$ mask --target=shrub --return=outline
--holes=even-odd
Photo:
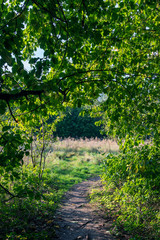
[[[105,186],[105,195],[102,199],[103,203],[107,205],[107,207],[115,206],[120,212],[117,222],[120,226],[122,223],[126,231],[133,231],[142,234],[145,239],[148,237],[154,236],[153,240],[154,239],[159,239],[160,230],[159,226],[160,226],[159,208],[158,207],[159,203],[160,185],[160,167],[159,160],[160,153],[156,147],[152,145],[148,144],[134,147],[126,152],[118,155],[109,154],[104,162],[105,166],[103,176],[102,178]],[[113,202],[109,206],[108,202]]]
[[[67,108],[65,114],[65,116],[63,120],[57,123],[56,131],[55,131],[54,135],[61,138],[69,138],[67,137],[76,138],[103,138],[103,135],[100,133],[101,127],[95,125],[95,122],[99,120],[99,118],[93,118],[88,114],[83,115],[85,116],[81,116],[79,115],[82,110],[81,108]]]

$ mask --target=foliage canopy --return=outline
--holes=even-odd
[[[102,92],[106,95],[106,99],[93,107],[100,115],[105,113],[106,131],[123,139],[127,134],[132,137],[138,134],[141,138],[148,135],[152,135],[154,144],[159,145],[159,122],[160,118],[159,111],[159,89],[160,85],[159,76],[159,55],[160,43],[159,39],[160,31],[159,25],[160,17],[159,1],[138,0],[130,1],[124,0],[72,1],[49,0],[45,1],[37,0],[2,0],[0,6],[0,97],[1,129],[2,136],[0,141],[1,149],[1,167],[11,156],[10,151],[6,152],[5,149],[11,145],[5,142],[16,140],[12,147],[18,155],[18,159],[22,159],[22,155],[29,147],[24,147],[22,139],[24,130],[28,131],[29,127],[39,126],[40,118],[44,120],[48,115],[55,114],[67,105],[79,107],[83,104],[93,104],[93,100],[98,98]],[[39,48],[43,53],[43,57],[38,57],[35,53]],[[30,69],[25,69],[26,62],[30,65]],[[32,140],[28,137],[28,143]]]
[[[123,126],[123,132],[135,130],[143,133],[147,129],[157,135],[159,103],[159,24],[160,12],[158,1],[143,1],[139,0],[129,1],[90,1],[58,1],[25,0],[7,1],[3,0],[1,4],[0,38],[1,36],[0,51],[1,56],[0,63],[1,70],[0,86],[1,90],[0,94],[1,114],[4,114],[8,107],[12,116],[17,121],[23,121],[22,113],[35,111],[46,117],[46,112],[60,109],[67,102],[77,105],[87,103],[91,103],[93,98],[97,98],[102,92],[107,94],[108,98],[103,104],[107,111],[107,115],[111,121],[110,126]],[[43,58],[35,57],[35,52],[39,47],[44,51]],[[24,61],[28,61],[31,66],[30,70],[24,69]]]
[[[64,116],[63,120],[57,123],[55,131],[53,135],[56,137],[62,138],[72,138],[76,139],[85,138],[104,138],[104,134],[103,136],[100,131],[102,131],[102,127],[98,126],[95,125],[96,122],[102,119],[100,118],[92,118],[89,114],[85,113],[85,115],[81,116],[80,117],[80,113],[82,115],[83,108],[66,108],[66,111],[64,112]],[[48,122],[53,122],[55,117],[51,117]]]

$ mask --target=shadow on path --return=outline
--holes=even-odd
[[[81,183],[74,185],[70,191],[66,193],[65,197],[62,201],[61,207],[57,210],[56,215],[56,239],[63,240],[89,239],[87,240],[111,240],[115,239],[111,235],[109,231],[113,222],[107,222],[107,220],[103,219],[102,216],[98,215],[98,211],[95,211],[91,206],[87,198],[87,194],[90,188],[93,188],[95,185],[100,184],[100,179],[101,178],[97,177]]]

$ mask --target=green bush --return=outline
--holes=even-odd
[[[143,239],[151,239],[151,235],[155,239],[159,239],[160,229],[160,214],[159,210],[160,182],[160,167],[159,160],[160,153],[156,146],[150,145],[149,144],[131,148],[127,152],[116,155],[109,154],[104,162],[105,166],[103,176],[102,178],[105,186],[105,190],[104,195],[100,200],[109,208],[116,208],[116,212],[119,211],[119,215],[117,218],[117,222],[119,225],[123,225],[124,229],[130,232],[133,232],[143,236],[142,240]]]
[[[82,110],[81,108],[67,108],[66,110],[64,119],[62,121],[58,122],[54,135],[58,137],[65,138],[71,137],[72,138],[101,138],[104,136],[100,133],[101,127],[95,125],[95,122],[99,120],[99,118],[93,118],[88,114],[83,115],[85,116],[81,116],[79,115]]]

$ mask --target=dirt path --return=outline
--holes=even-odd
[[[87,199],[87,193],[89,192],[90,188],[94,188],[94,185],[101,184],[98,177],[97,178],[91,179],[73,186],[73,187],[70,191],[66,193],[65,198],[62,202],[60,209],[56,212],[56,239],[63,240],[76,240],[80,239],[82,240],[86,239],[91,240],[113,240],[114,238],[109,231],[111,227],[112,223],[102,218],[98,211],[93,208],[89,202],[89,199]]]

